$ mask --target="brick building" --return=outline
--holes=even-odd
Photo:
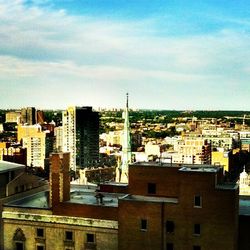
[[[66,249],[70,250],[97,249],[140,249],[195,250],[238,250],[238,244],[239,198],[237,185],[224,183],[223,168],[209,165],[183,165],[147,163],[136,163],[129,166],[129,184],[103,184],[97,189],[90,186],[70,186],[68,172],[70,159],[68,153],[57,153],[51,155],[50,192],[43,192],[6,204],[3,211],[4,233],[4,250],[20,249],[53,250]]]

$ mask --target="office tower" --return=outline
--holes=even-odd
[[[63,113],[63,148],[64,152],[70,152],[70,168],[74,170],[78,168],[84,168],[89,166],[93,166],[99,159],[99,116],[98,112],[94,112],[91,107],[70,107],[65,111]]]
[[[122,146],[122,163],[120,167],[119,166],[119,171],[117,171],[116,175],[116,181],[126,183],[128,183],[128,166],[131,162],[131,146],[130,129],[129,118],[128,99],[128,95],[127,93],[126,107],[123,113],[124,123],[123,137]]]
[[[33,107],[28,107],[26,108],[22,108],[21,111],[21,123],[23,124],[32,125],[36,124],[36,109]]]

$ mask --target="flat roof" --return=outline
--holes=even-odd
[[[239,215],[243,215],[250,216],[250,196],[240,196],[239,199]]]
[[[32,208],[49,208],[49,192],[48,190],[46,191],[38,192],[38,193],[31,195],[15,200],[5,203],[7,204],[5,205],[17,207]]]
[[[136,162],[128,165],[132,166],[130,167],[137,166],[141,166],[145,167],[143,166],[148,167],[146,166],[153,167],[181,167],[182,165],[178,163],[171,163],[155,162]]]
[[[21,164],[14,163],[6,161],[0,161],[0,173],[2,173],[16,170],[20,169],[24,169],[25,167],[25,165]]]
[[[122,197],[121,196],[120,200],[124,200],[137,201],[156,202],[160,202],[161,203],[163,202],[168,203],[172,203],[177,204],[178,202],[178,198],[171,198],[159,197],[149,196],[133,195],[126,195]]]
[[[183,164],[181,168],[180,167],[179,171],[184,172],[207,172],[214,173],[218,172],[221,166],[207,165],[203,165],[199,164],[195,165],[189,165]]]
[[[124,196],[126,194],[114,193],[96,192],[94,188],[90,188],[87,186],[73,185],[75,186],[71,186],[70,199],[67,203],[81,204],[90,205],[103,206],[114,207],[118,207],[118,199]],[[28,196],[6,203],[6,205],[10,206],[28,208],[49,208],[49,190],[41,192]],[[103,198],[102,197],[103,202],[101,204],[99,199],[98,201],[96,197],[97,193],[102,194]]]
[[[236,183],[225,183],[221,184],[217,184],[216,187],[217,189],[226,190],[235,190],[240,186]]]

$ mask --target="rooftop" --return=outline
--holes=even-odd
[[[250,196],[240,196],[239,199],[239,215],[245,215],[250,216]]]
[[[210,172],[215,173],[219,171],[220,167],[221,166],[207,165],[201,165],[197,164],[193,165],[185,165],[187,164],[181,166],[183,167],[179,169],[179,171],[186,172]]]
[[[154,202],[158,202],[162,203],[163,202],[168,203],[172,203],[176,204],[178,203],[178,199],[176,198],[157,197],[149,196],[132,195],[131,195],[126,195],[120,198],[122,200],[139,201]]]
[[[89,205],[103,206],[114,207],[118,207],[118,199],[124,196],[124,194],[115,193],[111,193],[97,192],[92,187],[80,185],[72,185],[71,188],[70,199],[67,203],[73,203]],[[49,190],[41,192],[28,196],[7,203],[8,207],[9,206],[28,208],[39,208],[37,209],[49,208]],[[96,197],[97,194],[102,194],[102,204]]]
[[[0,161],[0,173],[2,173],[16,170],[20,170],[25,168],[25,165],[15,163],[4,161]]]

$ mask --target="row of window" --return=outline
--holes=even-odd
[[[147,190],[147,192],[149,195],[156,194],[156,183],[148,183]],[[194,207],[202,207],[202,197],[199,195],[195,195],[194,198]]]
[[[166,232],[169,233],[174,233],[175,229],[175,223],[172,221],[167,220],[166,223]],[[200,235],[201,233],[201,225],[199,224],[194,224],[193,230],[193,234],[196,235]],[[141,230],[143,231],[147,231],[148,225],[148,221],[145,219],[141,219]]]
[[[86,236],[86,243],[95,243],[95,235],[91,233],[87,233]],[[65,240],[69,241],[73,241],[74,239],[73,232],[71,231],[65,231]],[[42,228],[37,228],[36,231],[36,236],[39,238],[45,238],[45,236],[44,229]]]

